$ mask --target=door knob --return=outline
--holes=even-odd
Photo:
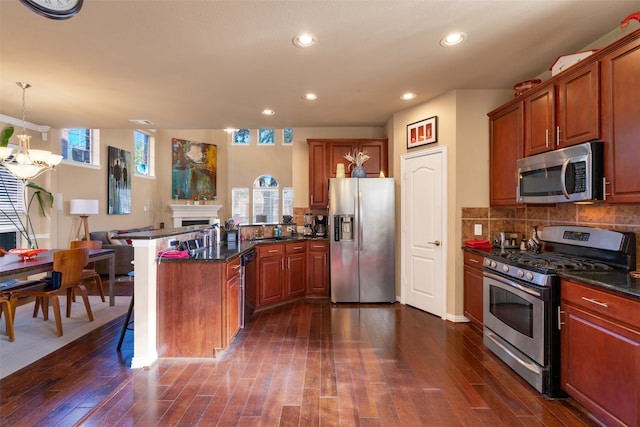
[[[436,246],[440,246],[441,242],[438,240],[437,240],[433,242],[429,242],[427,243],[434,244]]]

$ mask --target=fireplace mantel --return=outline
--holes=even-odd
[[[172,211],[173,225],[175,227],[183,227],[183,220],[189,221],[208,220],[207,224],[213,224],[218,217],[218,211],[224,206],[220,205],[196,205],[176,204],[168,205]]]

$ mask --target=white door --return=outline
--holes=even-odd
[[[401,174],[402,178],[401,203],[402,287],[401,302],[444,318],[446,314],[446,235],[447,225],[446,170],[447,155],[446,146],[407,155],[401,157]]]

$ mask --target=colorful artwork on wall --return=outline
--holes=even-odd
[[[198,201],[203,200],[215,200],[217,193],[217,145],[172,138],[172,196],[174,200],[182,199]]]
[[[108,148],[108,214],[131,214],[131,152],[110,146]]]

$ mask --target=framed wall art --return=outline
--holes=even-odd
[[[407,125],[407,147],[408,149],[437,142],[437,115],[429,118]]]
[[[182,199],[198,201],[215,200],[217,195],[217,145],[172,138],[172,196],[174,200]]]
[[[110,146],[108,146],[108,214],[131,214],[131,152]]]

